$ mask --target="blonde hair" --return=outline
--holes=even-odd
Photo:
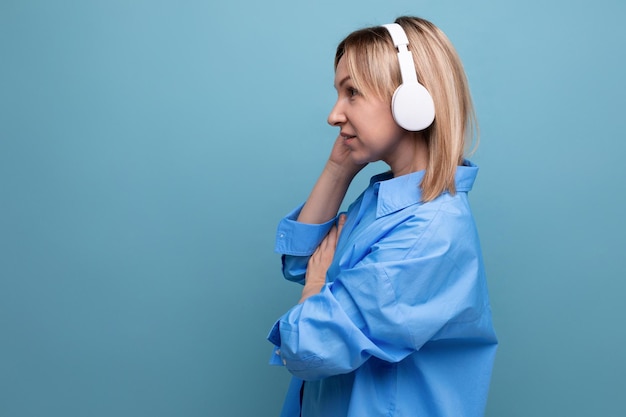
[[[395,22],[402,26],[409,40],[409,49],[412,53],[418,79],[432,95],[435,106],[435,119],[432,125],[420,133],[424,136],[429,150],[428,165],[421,183],[422,201],[430,201],[445,191],[455,194],[455,179],[456,167],[464,162],[466,142],[471,143],[475,137],[478,142],[478,128],[467,80],[460,58],[446,35],[431,22],[417,17],[399,17]],[[391,104],[391,99],[395,90],[401,83],[401,78],[396,49],[387,30],[380,26],[362,29],[351,33],[338,45],[335,58],[335,70],[342,56],[345,59],[349,73],[357,89],[366,97],[370,94]]]

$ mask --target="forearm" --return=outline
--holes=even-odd
[[[323,170],[300,213],[297,220],[302,223],[319,224],[324,223],[335,217],[345,196],[348,188],[352,180],[356,174],[345,170],[329,161],[325,166]]]

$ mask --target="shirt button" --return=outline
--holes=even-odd
[[[285,237],[285,233],[280,233],[279,236],[280,238],[284,238]]]

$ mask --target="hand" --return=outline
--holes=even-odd
[[[345,175],[351,179],[362,169],[368,164],[358,164],[353,161],[350,154],[351,150],[345,145],[343,136],[339,135],[335,141],[328,160],[327,167],[334,170],[337,173]]]
[[[346,214],[341,214],[338,219],[337,225],[333,226],[327,235],[323,240],[310,258],[307,267],[305,278],[305,284],[300,301],[300,303],[309,297],[319,292],[326,281],[326,274],[334,256],[338,239],[340,235],[346,220]]]

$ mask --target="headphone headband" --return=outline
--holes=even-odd
[[[412,53],[408,49],[409,42],[406,33],[400,25],[396,23],[382,25],[387,29],[391,36],[393,42],[398,51],[398,57],[402,79],[402,83],[414,83],[418,82]]]

